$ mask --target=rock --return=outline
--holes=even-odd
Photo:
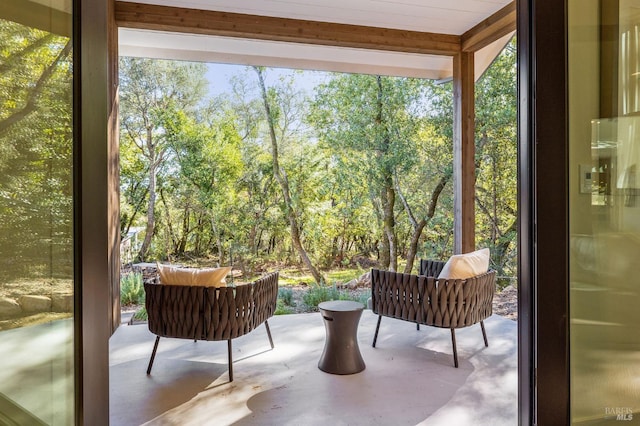
[[[362,287],[371,287],[371,272],[369,271],[361,276],[359,279],[359,285]]]
[[[508,285],[508,286],[504,288],[501,292],[505,294],[513,293],[517,293],[517,289],[512,285]]]
[[[2,297],[0,300],[0,316],[2,317],[9,316],[18,315],[22,312],[22,308],[20,307],[19,303],[12,299]]]
[[[356,278],[344,284],[344,288],[355,289],[358,287],[359,280],[360,279]]]
[[[345,284],[344,285],[345,288],[351,289],[355,289],[359,287],[370,287],[371,283],[371,274],[372,273],[368,272],[361,276],[350,281]]]
[[[19,298],[19,303],[23,311],[30,313],[45,312],[51,311],[52,302],[51,298],[46,296],[30,295],[24,295]]]
[[[495,294],[493,300],[493,313],[497,314],[517,322],[518,297],[517,292],[517,288],[511,285],[509,285],[502,290],[502,291]]]
[[[361,255],[356,255],[352,257],[350,261],[351,265],[356,266],[356,265],[362,268],[367,268],[378,267],[378,262],[365,256]]]
[[[57,312],[73,312],[74,303],[74,299],[73,294],[54,294],[51,301],[52,305],[51,310]]]

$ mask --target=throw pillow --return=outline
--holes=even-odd
[[[188,285],[214,287],[222,287],[226,286],[225,278],[230,271],[232,267],[228,266],[216,268],[183,268],[164,265],[157,263],[161,284],[184,285]]]
[[[490,254],[490,250],[487,248],[464,254],[454,255],[447,261],[443,269],[437,279],[465,279],[488,272]]]

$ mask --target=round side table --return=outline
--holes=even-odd
[[[326,337],[324,349],[318,364],[319,369],[327,373],[343,375],[359,373],[366,368],[360,352],[357,339],[357,327],[364,308],[362,303],[351,301],[329,301],[320,303],[318,307],[324,321],[326,332]]]

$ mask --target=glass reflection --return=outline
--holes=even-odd
[[[622,0],[618,2],[569,0],[569,71],[570,175],[570,306],[572,423],[578,425],[616,424],[620,421],[640,424],[640,278],[640,175],[640,125],[639,106],[638,30],[640,22],[640,0]],[[615,53],[614,61],[607,63],[603,52],[608,49]],[[617,29],[609,41],[601,35],[612,28]],[[601,99],[613,99],[612,105],[603,104]],[[615,16],[615,21],[608,21],[607,16]]]
[[[70,31],[70,15],[54,11],[34,3],[23,3],[19,6],[0,10],[0,271],[0,357],[4,366],[0,371],[0,424],[38,424],[65,425],[74,423],[73,406],[74,397],[73,376],[73,269],[72,150],[73,146],[72,117],[72,47],[71,38],[42,29],[43,22],[48,22],[51,28],[64,28],[67,35]],[[55,21],[58,15],[64,17],[63,22]]]

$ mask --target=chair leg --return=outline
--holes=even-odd
[[[272,349],[274,348],[274,344],[272,338],[271,331],[270,333],[270,328],[268,323],[269,322],[265,320],[265,326],[270,344],[270,345]]]
[[[161,336],[157,336],[155,342],[151,356],[148,366],[147,371],[147,375],[150,375],[153,364],[157,349],[160,337]]]
[[[485,346],[488,347],[488,342],[486,333],[483,321],[480,321],[481,328],[484,340]]]
[[[230,338],[228,341],[228,359],[229,377],[229,381],[232,382],[233,380],[233,374],[232,355],[232,341]]]
[[[382,315],[379,315],[373,341],[372,347],[374,347],[375,349],[378,333],[381,321]]]
[[[451,334],[453,350],[454,364],[455,368],[458,368],[458,364],[457,349],[455,335],[455,331],[453,328],[449,330],[451,330]]]

